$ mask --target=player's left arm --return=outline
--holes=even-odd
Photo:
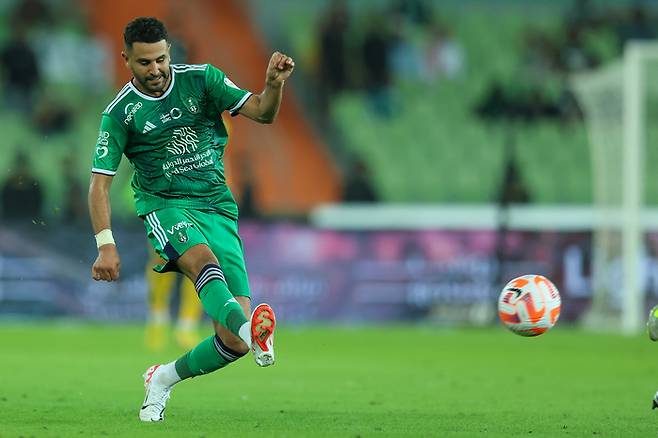
[[[269,62],[266,73],[266,81],[264,90],[258,95],[251,95],[238,112],[238,113],[260,123],[270,124],[274,121],[278,113],[282,98],[283,85],[293,72],[295,64],[292,58],[280,52],[274,52]]]

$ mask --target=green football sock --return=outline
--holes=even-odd
[[[211,318],[230,330],[236,336],[240,337],[240,329],[248,320],[243,311],[241,306],[229,291],[220,267],[214,264],[209,264],[204,267],[196,280],[195,285],[205,311]]]
[[[193,349],[178,359],[175,364],[176,372],[182,380],[191,377],[210,373],[224,367],[244,355],[236,352],[225,346],[219,337],[215,335],[205,339]]]

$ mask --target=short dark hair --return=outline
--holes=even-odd
[[[163,23],[156,18],[152,17],[138,17],[127,24],[124,33],[124,43],[127,48],[132,48],[133,43],[137,42],[152,43],[158,42],[162,40],[168,40],[168,36],[167,31]]]

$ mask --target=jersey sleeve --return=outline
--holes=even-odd
[[[125,147],[127,140],[127,131],[108,114],[103,114],[101,120],[100,128],[93,159],[92,172],[111,176],[115,175],[120,163]]]
[[[207,93],[216,106],[220,113],[226,110],[233,116],[237,115],[240,109],[252,94],[251,92],[240,88],[235,84],[220,70],[209,64],[206,70],[206,81]]]

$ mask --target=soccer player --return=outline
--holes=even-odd
[[[143,219],[149,240],[165,263],[153,267],[157,272],[180,271],[193,281],[204,309],[212,320],[216,332],[177,360],[148,368],[144,375],[146,395],[138,417],[143,421],[163,421],[166,403],[173,385],[183,380],[215,371],[242,357],[251,349],[258,366],[266,366],[274,364],[273,336],[276,316],[268,304],[259,304],[249,318],[250,295],[242,244],[237,228],[237,206],[225,181],[223,157],[228,135],[219,115],[226,110],[232,115],[240,114],[260,123],[272,123],[277,115],[282,98],[283,85],[294,69],[294,61],[280,52],[273,53],[266,69],[264,90],[258,95],[237,87],[223,72],[210,64],[194,65],[170,64],[169,46],[166,28],[158,19],[141,17],[130,22],[125,28],[123,58],[133,77],[103,111],[94,158],[89,193],[89,210],[99,253],[91,269],[94,280],[114,281],[119,278],[120,258],[111,232],[109,190],[122,155],[127,157],[135,169],[132,182],[138,215]]]
[[[185,277],[173,272],[162,274],[154,272],[150,267],[160,262],[160,258],[153,250],[151,253],[145,274],[148,287],[148,319],[145,331],[145,343],[148,349],[155,351],[160,351],[167,345],[170,317],[170,306],[171,296],[177,285],[179,290],[179,307],[174,332],[175,338],[178,345],[186,350],[194,347],[200,340],[198,332],[198,326],[203,314],[203,310],[196,293],[194,283]]]

